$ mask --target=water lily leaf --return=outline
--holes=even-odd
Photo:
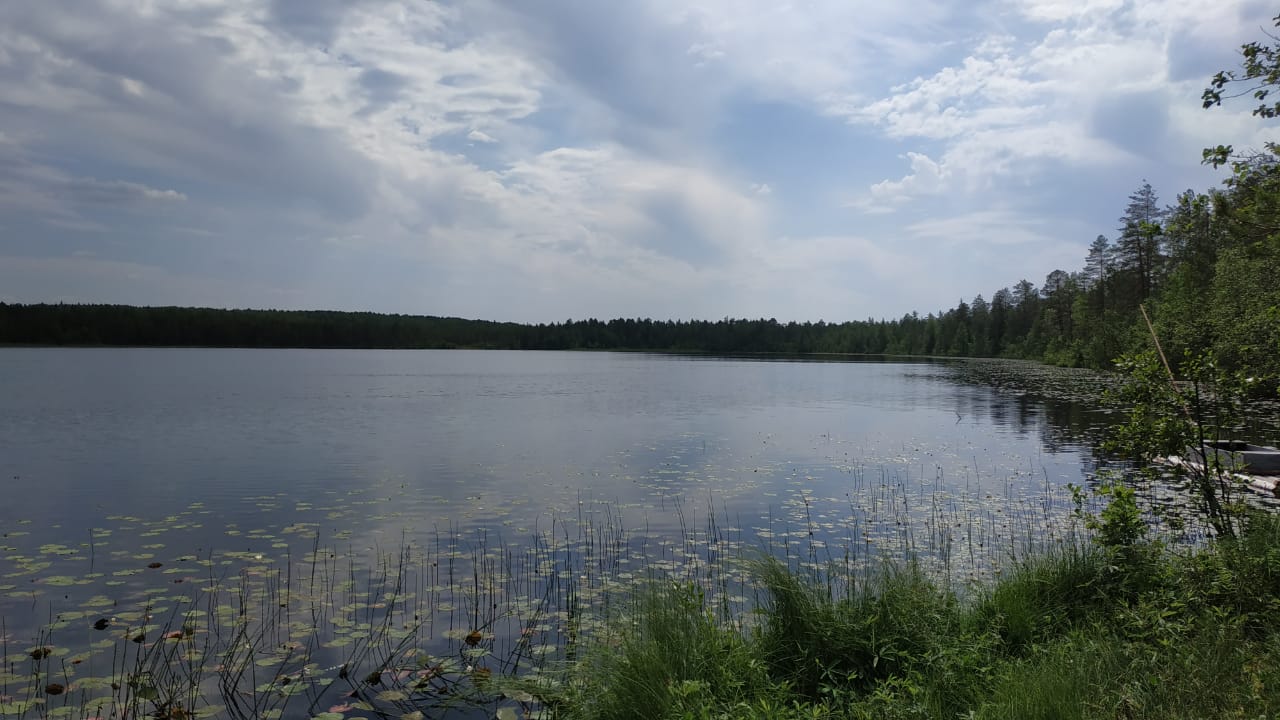
[[[105,677],[86,677],[76,679],[72,687],[77,690],[101,690],[111,688],[112,682],[111,678]]]

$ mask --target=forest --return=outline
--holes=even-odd
[[[374,348],[613,349],[715,353],[868,354],[1021,358],[1061,365],[1106,368],[1119,354],[1151,344],[1151,334],[1139,308],[1146,309],[1172,363],[1210,352],[1224,368],[1249,374],[1260,393],[1273,394],[1280,385],[1280,264],[1280,146],[1272,143],[1242,153],[1227,145],[1203,150],[1203,162],[1230,170],[1220,187],[1180,192],[1167,204],[1145,179],[1125,200],[1116,200],[1120,215],[1110,235],[1098,234],[1076,270],[1054,269],[1038,286],[1028,279],[923,316],[915,311],[896,319],[780,323],[774,319],[656,320],[647,318],[585,319],[543,324],[524,324],[442,317],[356,312],[258,310],[59,304],[0,304],[0,343],[37,345],[188,346]],[[1275,119],[1280,107],[1269,98],[1280,70],[1276,47],[1251,42],[1242,48],[1242,68],[1216,74],[1202,97],[1206,109],[1245,94],[1259,102],[1253,114],[1263,120]]]

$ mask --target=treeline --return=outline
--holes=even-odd
[[[973,311],[963,302],[960,310],[921,318],[914,313],[899,320],[872,320],[837,323],[781,323],[774,319],[736,319],[679,321],[644,319],[582,320],[545,324],[516,324],[454,318],[351,312],[256,310],[64,304],[0,304],[0,343],[35,345],[176,346],[359,348],[612,349],[729,353],[798,353],[996,355],[988,348],[1001,347],[999,335],[990,335],[996,344],[988,345],[986,327],[1008,327],[1011,334],[1031,320],[1023,315],[1032,305],[1026,300],[1007,306],[999,293],[990,307],[979,298]]]
[[[517,324],[425,316],[392,315],[363,312],[256,310],[73,304],[0,304],[0,342],[15,344],[92,346],[188,346],[266,348],[520,348],[518,338],[528,327]]]

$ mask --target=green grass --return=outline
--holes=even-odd
[[[1256,514],[1240,540],[1223,539],[1190,552],[1147,541],[1121,547],[1076,546],[1024,560],[987,587],[972,589],[961,598],[910,565],[847,576],[834,569],[821,576],[768,558],[755,564],[754,577],[767,592],[756,622],[744,627],[715,614],[714,603],[689,584],[655,584],[635,600],[631,617],[612,639],[587,650],[586,659],[570,669],[572,689],[557,707],[561,716],[576,718],[963,718],[1254,718],[1280,715],[1280,519]]]
[[[603,642],[592,650],[579,668],[593,678],[607,679],[607,687],[582,686],[572,705],[571,716],[611,718],[644,716],[655,717],[685,717],[711,705],[735,706],[752,700],[769,681],[764,663],[752,653],[743,636],[713,614],[701,589],[690,583],[652,584],[639,594],[631,621],[615,642]]]

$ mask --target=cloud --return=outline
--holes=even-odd
[[[50,0],[0,5],[0,251],[50,282],[24,284],[28,299],[69,296],[76,281],[104,297],[233,305],[254,302],[540,320],[586,315],[860,317],[900,313],[1050,270],[1021,267],[1076,256],[1092,236],[1110,229],[1132,182],[1160,176],[1175,190],[1216,181],[1197,161],[1199,147],[1224,141],[1247,147],[1275,135],[1239,108],[1203,113],[1196,102],[1200,86],[1267,17],[1252,0],[1130,3],[997,0],[909,3],[638,0],[609,6],[571,2],[356,0],[189,0],[167,3]]]
[[[10,223],[25,226],[30,223],[77,232],[103,232],[113,225],[129,226],[170,216],[176,206],[188,201],[187,195],[175,189],[155,187],[121,179],[109,180],[73,175],[49,165],[41,164],[15,142],[0,142],[0,208]]]
[[[1167,145],[1166,136],[1169,130],[1169,99],[1166,92],[1155,90],[1146,92],[1124,93],[1114,93],[1099,99],[1094,108],[1088,125],[1090,134],[1098,139],[1126,152],[1149,156],[1162,151]]]
[[[1004,3],[1033,24],[1013,35],[1003,31],[980,36],[961,60],[897,86],[878,99],[861,102],[855,94],[832,105],[828,110],[854,124],[878,127],[888,136],[921,148],[904,153],[911,170],[906,175],[874,182],[850,204],[866,212],[885,212],[920,198],[959,193],[971,197],[998,189],[1011,194],[1034,178],[1066,173],[1099,171],[1142,162],[1176,162],[1184,179],[1199,177],[1197,148],[1188,141],[1192,130],[1178,121],[1188,116],[1210,71],[1202,64],[1199,77],[1188,78],[1183,59],[1167,50],[1173,43],[1223,46],[1222,38],[1241,32],[1236,12],[1207,4],[1151,3],[1136,5],[1110,0],[1071,2],[1030,0]],[[1170,147],[1193,145],[1174,159]],[[1209,18],[1209,31],[1195,18]],[[1222,118],[1208,121],[1220,127]]]
[[[1059,23],[1070,20],[1081,20],[1108,16],[1123,8],[1125,0],[1023,0],[1011,4],[1025,17],[1037,21],[1051,23]]]
[[[92,178],[74,178],[66,181],[61,187],[72,197],[72,202],[81,202],[104,203],[118,206],[140,200],[149,201],[174,202],[186,201],[187,197],[183,193],[170,189],[155,189],[142,184],[123,181],[102,181]]]
[[[982,210],[961,215],[918,222],[907,226],[906,230],[916,237],[939,241],[948,245],[961,245],[971,248],[994,245],[1003,246],[1027,244],[1041,242],[1047,239],[1043,227],[1044,223],[1034,218],[1028,218],[1007,210]]]
[[[762,95],[780,100],[814,102],[881,79],[883,69],[924,66],[949,42],[943,39],[969,24],[961,7],[935,0],[906,4],[814,0],[803,4],[769,2],[765,0],[699,0],[692,2],[653,0],[654,14],[692,37],[687,53],[717,67],[735,82],[751,86]]]
[[[951,170],[922,153],[908,152],[906,156],[910,163],[911,173],[897,181],[885,180],[873,185],[870,190],[870,198],[863,202],[875,207],[889,207],[915,196],[940,192],[949,178]]]
[[[587,149],[560,148],[516,164],[501,176],[506,194],[498,200],[514,226],[526,228],[524,235],[543,247],[558,247],[572,254],[596,258],[615,267],[625,267],[643,278],[662,272],[671,260],[697,266],[730,254],[738,243],[760,233],[762,213],[753,200],[696,168],[669,165],[648,160],[616,145]]]
[[[931,139],[948,139],[995,128],[1019,126],[1042,112],[1046,89],[1043,84],[1030,77],[1029,68],[1009,54],[1001,44],[991,43],[979,49],[977,55],[966,57],[959,66],[947,67],[928,78],[918,78],[910,83],[893,88],[889,96],[866,105],[832,108],[855,122],[869,122],[883,127],[891,138],[917,137]]]

